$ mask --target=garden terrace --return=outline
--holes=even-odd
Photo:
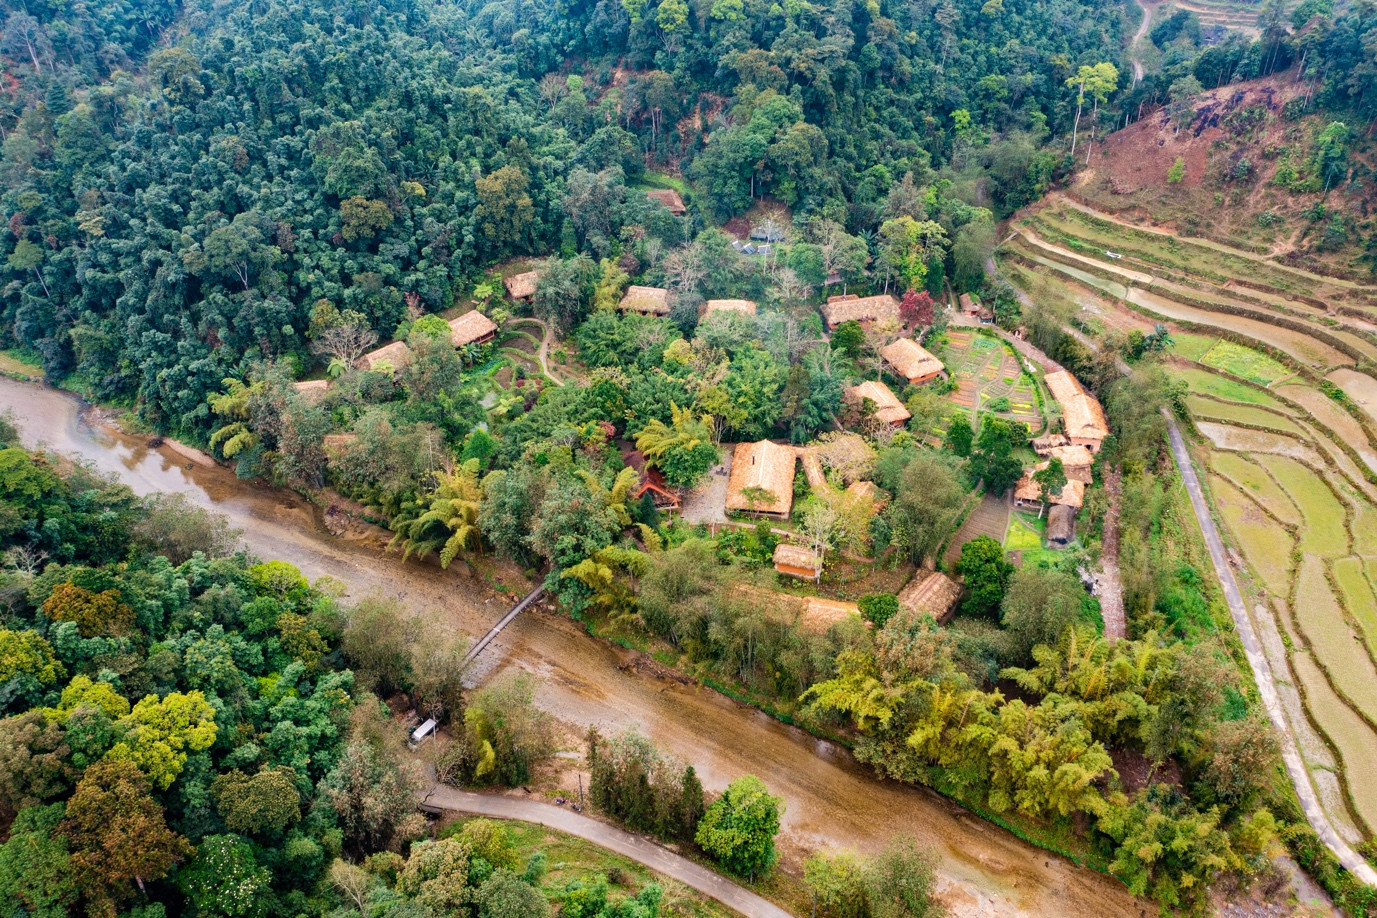
[[[1044,423],[1035,381],[1025,371],[1017,355],[998,338],[969,329],[950,328],[946,334],[946,341],[941,350],[941,358],[957,388],[948,397],[950,401],[974,415],[981,411],[988,411],[1006,419],[1025,423],[1034,431],[1041,429]],[[1002,408],[1001,399],[1008,401],[1008,407],[1002,410],[991,410],[990,403]]]

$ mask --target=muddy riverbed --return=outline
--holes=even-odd
[[[571,726],[596,723],[607,732],[635,724],[664,747],[695,764],[709,789],[720,789],[740,773],[755,773],[786,800],[785,841],[809,849],[850,847],[874,851],[895,834],[908,833],[941,853],[944,895],[956,915],[1137,916],[1142,908],[1117,881],[1035,848],[931,792],[877,779],[844,750],[704,688],[638,674],[628,663],[636,655],[586,635],[575,623],[554,614],[540,613],[520,616],[474,664],[479,681],[510,667],[520,667],[540,677],[539,703]],[[449,572],[382,554],[380,541],[372,537],[338,538],[325,531],[319,510],[294,494],[239,482],[228,469],[204,467],[164,447],[148,448],[146,437],[127,436],[65,392],[0,377],[0,405],[15,412],[26,441],[84,460],[126,482],[135,492],[178,491],[227,516],[256,555],[293,562],[311,579],[327,576],[343,581],[354,598],[376,591],[399,598],[415,614],[430,617],[474,638],[482,634],[505,612],[505,600],[481,598],[492,593],[457,566]]]

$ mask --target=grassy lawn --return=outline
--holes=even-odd
[[[13,351],[0,352],[0,373],[25,377],[40,377],[44,375],[41,367],[29,361],[25,356]]]
[[[680,177],[658,172],[646,171],[639,186],[649,189],[650,188],[671,189],[684,196],[692,192],[687,181]]]
[[[579,838],[534,824],[517,821],[491,820],[504,825],[523,862],[537,851],[544,851],[547,871],[540,887],[551,903],[558,903],[569,883],[602,875],[608,876],[613,899],[634,896],[646,885],[657,882],[665,892],[661,905],[662,914],[700,918],[727,918],[736,912],[678,882],[659,875],[639,863]],[[457,826],[468,820],[459,820]]]
[[[1005,541],[1005,551],[1025,551],[1041,549],[1046,525],[1046,518],[1039,519],[1034,515],[1016,511],[1011,518]]]
[[[1265,386],[1291,374],[1286,367],[1274,359],[1258,351],[1221,339],[1212,346],[1209,351],[1198,359],[1200,363]]]

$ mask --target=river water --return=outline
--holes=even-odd
[[[908,834],[939,851],[943,894],[956,915],[1137,916],[1141,907],[1117,881],[1033,847],[927,790],[878,779],[844,750],[704,688],[638,674],[630,665],[637,655],[586,635],[576,624],[558,615],[528,612],[517,618],[479,659],[481,679],[515,666],[539,677],[538,702],[569,725],[597,724],[608,733],[634,724],[664,748],[695,764],[707,788],[719,790],[739,774],[754,773],[787,802],[782,827],[788,841],[805,849],[850,848],[871,852],[897,834]],[[457,568],[448,572],[382,554],[379,541],[338,539],[326,532],[315,507],[291,493],[241,482],[228,470],[194,463],[164,447],[155,449],[109,425],[68,393],[0,376],[0,406],[14,410],[26,442],[78,458],[117,476],[139,494],[178,491],[227,516],[256,555],[293,562],[312,580],[325,575],[343,581],[354,598],[375,591],[399,598],[411,610],[476,639],[506,611],[501,601],[480,599],[487,591]]]

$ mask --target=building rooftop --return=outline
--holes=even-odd
[[[795,455],[794,448],[763,440],[752,443],[739,443],[735,448],[725,504],[726,509],[747,512],[761,512],[788,516],[792,508]],[[758,501],[753,505],[743,493],[752,488],[760,488],[771,496]]]
[[[897,596],[899,604],[910,611],[930,614],[940,623],[945,624],[952,616],[962,592],[961,585],[940,572],[931,572],[920,569]]]
[[[869,380],[855,386],[847,388],[844,392],[845,399],[848,403],[859,404],[868,398],[876,404],[876,417],[887,424],[896,425],[904,423],[912,416],[887,385],[877,381]]]
[[[620,303],[620,308],[627,311],[653,315],[666,315],[670,312],[669,301],[669,293],[667,289],[662,288],[632,285],[628,288]]]
[[[455,348],[459,348],[494,335],[498,327],[487,317],[475,309],[453,319],[448,322],[451,332],[451,343]]]
[[[880,349],[879,354],[902,377],[912,382],[933,378],[944,369],[942,362],[911,338],[901,338]]]
[[[757,312],[757,306],[754,302],[743,299],[710,299],[705,302],[705,314],[716,312],[734,312],[754,316]]]
[[[1069,371],[1062,370],[1048,375],[1043,379],[1053,397],[1061,407],[1065,432],[1070,439],[1103,440],[1109,433],[1106,419],[1100,403],[1086,391]]]
[[[834,327],[846,321],[874,322],[892,319],[897,323],[899,318],[899,305],[895,298],[887,294],[863,297],[850,296],[829,298],[828,302],[822,306],[822,313],[829,326]]]
[[[533,296],[536,290],[540,275],[538,271],[533,270],[513,275],[504,279],[504,285],[510,297],[514,299],[523,299]]]

